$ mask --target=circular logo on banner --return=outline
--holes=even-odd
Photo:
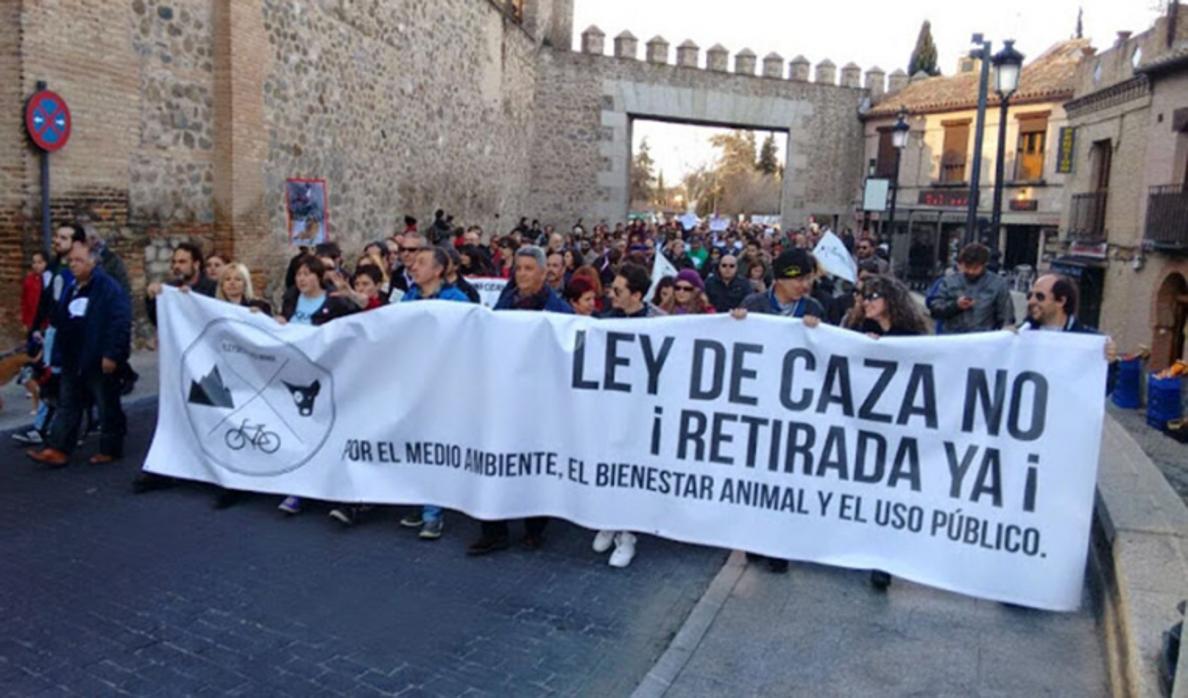
[[[332,374],[290,343],[275,335],[243,321],[220,318],[209,323],[182,355],[181,390],[187,416],[201,450],[218,465],[241,475],[268,476],[294,471],[310,460],[325,444],[335,420]]]
[[[53,152],[65,146],[71,134],[72,123],[69,109],[64,99],[53,91],[43,90],[34,94],[27,102],[25,116],[26,128],[31,138],[38,147],[48,152]]]

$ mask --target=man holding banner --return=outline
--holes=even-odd
[[[765,292],[752,294],[745,299],[737,312],[735,317],[745,317],[747,311],[804,319],[807,326],[814,327],[825,315],[824,307],[810,295],[815,264],[809,253],[799,248],[792,248],[781,253],[774,263],[772,288]]]
[[[515,255],[515,286],[509,285],[496,305],[495,310],[532,310],[572,314],[572,308],[546,285],[546,258],[544,250],[535,245],[527,245],[518,249]],[[481,536],[467,548],[467,555],[478,556],[506,549],[509,544],[510,532],[507,520],[481,521]],[[548,523],[548,517],[537,517],[525,518],[525,534],[522,540],[524,547],[533,550],[541,548],[544,541],[543,533]]]

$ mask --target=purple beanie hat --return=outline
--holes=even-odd
[[[699,273],[691,268],[681,270],[677,275],[675,280],[678,282],[683,281],[693,286],[699,290],[704,292],[704,283]]]

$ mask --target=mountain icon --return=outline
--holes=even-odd
[[[208,374],[199,381],[192,381],[189,394],[188,401],[191,404],[231,409],[235,408],[229,389],[225,387],[217,366],[214,366]]]

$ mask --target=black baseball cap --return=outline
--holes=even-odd
[[[784,279],[793,279],[812,273],[815,269],[815,263],[810,254],[802,248],[794,248],[783,251],[773,262],[773,276],[775,280]]]

